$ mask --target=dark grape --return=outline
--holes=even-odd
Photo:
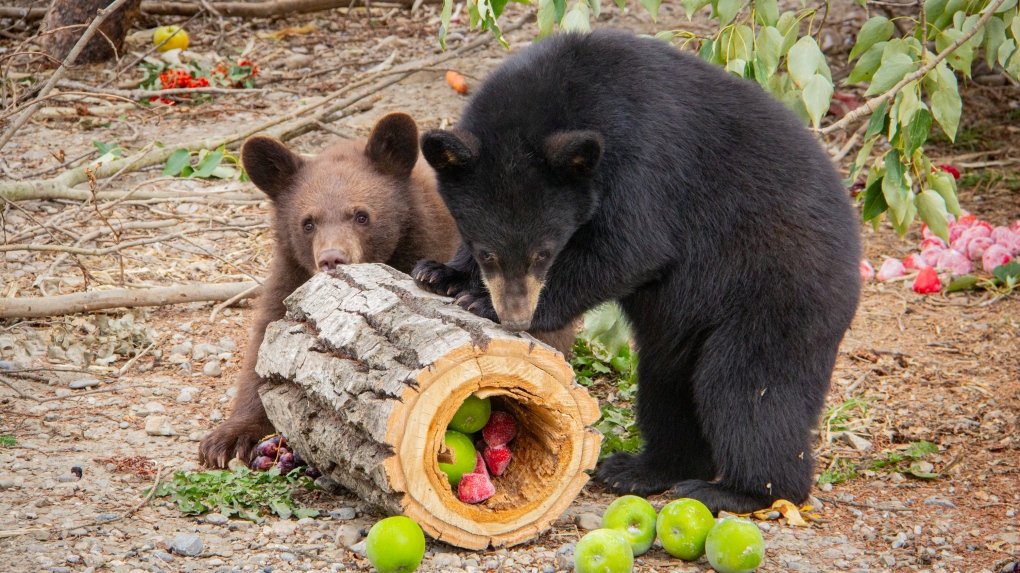
[[[272,457],[264,456],[259,456],[252,462],[251,467],[253,470],[260,471],[266,471],[273,467],[274,463],[274,459]]]
[[[278,447],[278,442],[273,442],[272,440],[260,443],[257,448],[257,453],[259,456],[263,456],[271,458],[276,458],[279,446]]]
[[[317,469],[312,467],[308,467],[305,471],[305,475],[313,479],[317,479],[317,478],[322,476],[322,472]]]
[[[286,474],[295,469],[294,456],[292,453],[288,452],[289,453],[284,453],[279,456],[276,466],[278,467],[281,473]]]
[[[299,467],[308,465],[306,461],[301,458],[295,451],[294,453],[294,462],[296,467]]]

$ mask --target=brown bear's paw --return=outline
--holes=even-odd
[[[673,472],[664,471],[648,461],[643,454],[616,453],[601,463],[597,473],[597,479],[616,494],[631,494],[641,496],[659,494],[665,491],[675,484],[677,480]]]
[[[443,296],[453,296],[469,289],[473,286],[470,273],[458,270],[433,260],[422,260],[417,263],[412,274],[417,284],[424,289]]]
[[[226,468],[231,459],[238,458],[245,462],[249,463],[261,438],[273,432],[273,427],[262,424],[253,424],[237,423],[229,420],[201,440],[199,448],[199,460],[204,466],[214,468]]]

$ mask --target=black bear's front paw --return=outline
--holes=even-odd
[[[668,489],[676,483],[676,478],[647,462],[643,454],[618,453],[603,461],[597,472],[597,479],[614,492],[620,494],[630,494],[642,496],[660,494]]]
[[[487,290],[483,288],[472,288],[458,293],[457,294],[454,302],[466,310],[480,317],[488,319],[495,322],[499,322],[498,316],[494,309],[491,299]]]
[[[418,285],[424,289],[439,295],[450,296],[468,290],[472,287],[470,274],[453,268],[433,260],[422,260],[417,263],[413,271],[413,277]]]

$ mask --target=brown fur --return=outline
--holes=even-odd
[[[242,365],[233,411],[228,419],[200,442],[199,456],[203,465],[223,468],[234,456],[249,462],[259,439],[274,432],[258,393],[261,381],[254,369],[267,324],[285,317],[284,299],[319,270],[332,264],[382,262],[408,274],[420,259],[451,260],[461,241],[456,226],[437,191],[434,171],[419,155],[417,127],[409,115],[393,112],[379,120],[368,140],[348,141],[335,144],[313,159],[303,159],[272,138],[257,135],[244,143],[241,160],[252,181],[272,199],[276,245],[268,279],[258,303],[257,313]],[[572,346],[576,329],[572,326],[555,332],[532,334],[567,355]],[[367,217],[367,224],[358,223],[359,214]],[[312,222],[312,231],[305,231],[306,222]]]

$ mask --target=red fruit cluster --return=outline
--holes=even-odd
[[[240,88],[245,87],[245,80],[252,78],[258,74],[258,67],[252,62],[243,58],[236,63],[237,67],[250,67],[251,70],[247,77],[232,81],[230,79],[229,66],[221,63],[212,70],[211,75],[219,76],[223,82],[227,83],[234,88]]]
[[[494,411],[485,427],[481,431],[484,442],[478,442],[477,462],[474,472],[463,475],[458,486],[458,498],[465,503],[480,503],[490,498],[496,491],[488,472],[498,476],[503,475],[511,460],[511,451],[507,445],[516,435],[518,431],[516,421],[508,412]]]
[[[251,469],[258,471],[267,471],[275,467],[279,469],[281,474],[286,474],[298,467],[308,465],[290,448],[286,439],[278,435],[259,443],[256,449],[256,457],[250,464]],[[322,475],[320,471],[314,468],[307,467],[304,474],[314,479]]]
[[[177,70],[171,69],[162,73],[159,77],[161,89],[170,89],[187,88],[208,87],[210,82],[205,78],[196,78],[189,72],[182,70]],[[174,101],[159,97],[154,97],[149,100],[154,101],[158,100],[167,105],[173,105]],[[177,97],[189,97],[186,93]]]

